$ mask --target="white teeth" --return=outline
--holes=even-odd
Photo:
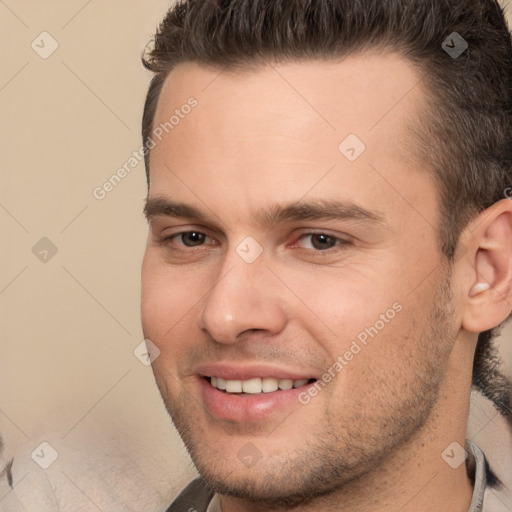
[[[254,378],[242,382],[242,390],[244,393],[257,394],[261,393],[262,387],[262,380],[259,378]]]
[[[262,380],[262,391],[265,393],[276,391],[279,387],[279,383],[278,379],[272,378],[265,378],[263,379]]]
[[[275,392],[279,389],[282,390],[288,390],[301,387],[307,384],[310,380],[306,379],[293,380],[291,379],[261,378],[253,378],[242,381],[243,380],[228,380],[218,377],[211,377],[210,380],[212,386],[218,389],[223,390],[229,393],[240,393],[255,394]]]
[[[288,390],[293,388],[293,380],[289,379],[283,379],[279,380],[279,389],[284,390]]]
[[[230,393],[241,393],[242,391],[242,381],[238,380],[226,380],[226,391]]]

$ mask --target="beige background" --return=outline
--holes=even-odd
[[[58,1],[0,0],[0,33],[3,40],[0,79],[2,186],[0,192],[0,227],[3,239],[0,278],[1,335],[0,368],[0,430],[8,441],[7,454],[17,454],[14,466],[14,492],[0,482],[0,510],[5,512],[55,510],[116,512],[162,510],[195,473],[163,407],[150,370],[132,354],[142,339],[139,311],[139,285],[140,267],[147,229],[141,213],[146,189],[142,162],[101,201],[93,196],[93,188],[100,186],[140,148],[140,118],[149,75],[140,65],[139,56],[170,2],[159,0],[74,0]],[[483,445],[490,438],[501,440],[500,422],[494,411],[483,408],[471,428],[473,436]],[[57,247],[57,253],[43,262],[45,241],[35,255],[32,248],[45,236]],[[31,46],[33,40],[43,54],[51,48],[49,36],[38,36],[45,30],[59,45],[55,52],[44,60]],[[59,456],[48,469],[43,469],[32,459],[49,460],[52,451],[40,442],[48,442]],[[512,363],[511,332],[504,337],[505,357]]]

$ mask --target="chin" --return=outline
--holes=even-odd
[[[266,507],[272,510],[287,510],[302,505],[302,506],[338,491],[344,485],[340,482],[333,483],[324,479],[311,479],[303,473],[297,473],[297,470],[288,470],[281,468],[274,474],[275,468],[261,468],[255,472],[251,469],[246,468],[233,470],[227,473],[225,469],[219,472],[217,467],[204,468],[199,461],[195,464],[203,480],[218,494]]]

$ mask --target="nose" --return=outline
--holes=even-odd
[[[205,299],[200,317],[201,327],[217,342],[227,344],[237,343],[244,333],[255,332],[265,335],[275,335],[282,331],[286,324],[286,314],[283,308],[284,302],[279,296],[279,287],[275,281],[275,277],[266,266],[263,257],[252,263],[246,263],[235,253],[230,257],[226,258],[222,270],[218,275],[217,280]]]

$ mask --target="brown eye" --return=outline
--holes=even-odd
[[[329,249],[337,245],[338,239],[335,238],[328,235],[322,234],[316,234],[311,236],[311,243],[314,248],[318,250],[324,250]]]
[[[323,233],[316,233],[303,236],[299,242],[299,244],[302,248],[311,249],[319,251],[324,251],[332,248],[340,244],[341,240],[333,236]]]
[[[199,246],[204,244],[207,238],[205,234],[198,232],[190,231],[192,232],[188,232],[180,234],[179,237],[183,245],[188,247],[192,247]]]

